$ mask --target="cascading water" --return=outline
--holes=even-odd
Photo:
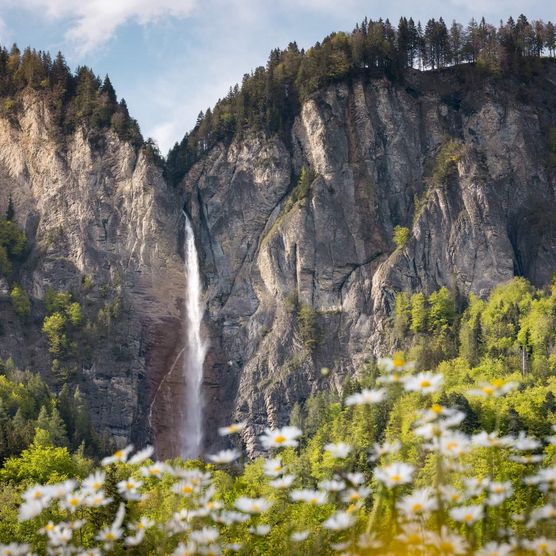
[[[202,301],[202,292],[198,258],[193,230],[185,211],[185,268],[186,286],[185,293],[186,343],[183,361],[183,369],[186,387],[184,422],[180,437],[182,441],[181,452],[182,458],[194,458],[200,455],[202,440],[202,417],[203,403],[201,391],[201,386],[203,375],[203,367],[207,346],[201,335],[201,326],[204,309]]]

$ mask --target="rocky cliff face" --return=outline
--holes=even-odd
[[[322,388],[339,387],[346,375],[356,373],[370,356],[385,352],[384,325],[398,290],[430,292],[445,285],[465,293],[486,294],[494,285],[520,274],[539,285],[547,282],[556,268],[555,172],[548,165],[548,130],[556,125],[556,68],[554,64],[528,84],[483,78],[472,72],[447,71],[409,75],[403,85],[380,80],[336,84],[307,100],[295,122],[289,143],[252,132],[226,146],[218,145],[190,170],[182,184],[200,246],[202,271],[206,280],[208,307],[206,322],[212,345],[206,369],[207,443],[215,442],[214,427],[231,416],[249,421],[244,438],[252,454],[257,450],[255,438],[266,425],[285,425],[292,405]],[[392,238],[395,225],[408,227],[411,235],[405,246],[397,249]],[[303,166],[313,174],[308,187],[295,186]],[[331,368],[328,377],[319,373],[321,367]]]
[[[0,209],[13,199],[16,218],[30,239],[26,259],[16,266],[13,278],[32,294],[32,318],[23,321],[12,310],[5,286],[0,287],[0,304],[4,334],[0,338],[0,357],[13,356],[19,366],[39,370],[58,388],[61,380],[51,373],[52,359],[41,327],[45,312],[43,300],[47,288],[69,291],[83,304],[86,318],[77,351],[81,354],[68,380],[79,385],[90,406],[95,426],[121,443],[154,440],[159,457],[175,456],[183,414],[183,206],[189,211],[196,232],[207,303],[205,326],[211,347],[206,360],[204,387],[207,447],[217,445],[216,427],[233,419],[249,421],[244,438],[251,453],[257,453],[256,437],[264,427],[285,425],[292,406],[322,388],[340,388],[346,376],[357,373],[371,356],[389,351],[383,330],[397,291],[432,291],[444,285],[464,293],[485,294],[495,285],[519,273],[538,285],[548,282],[556,267],[555,169],[549,165],[548,131],[556,126],[556,66],[548,63],[545,73],[526,84],[480,77],[473,71],[414,72],[402,85],[382,79],[336,84],[305,101],[287,141],[255,131],[213,148],[189,171],[177,190],[165,184],[161,170],[143,149],[138,152],[109,131],[93,138],[83,129],[66,138],[63,147],[53,138],[50,112],[39,95],[28,93],[17,116],[0,117]],[[397,249],[392,238],[395,225],[410,229],[408,243]]]
[[[14,276],[31,295],[33,307],[31,318],[23,321],[12,314],[5,290],[1,300],[5,334],[0,338],[0,356],[13,356],[19,366],[38,370],[58,388],[64,379],[55,378],[51,372],[52,358],[49,354],[44,336],[40,331],[44,314],[42,303],[47,288],[71,292],[83,305],[87,321],[82,328],[95,330],[79,337],[77,368],[70,373],[69,382],[79,385],[90,406],[92,419],[98,432],[106,431],[120,444],[132,441],[143,444],[154,431],[163,452],[173,440],[166,430],[179,417],[179,405],[172,402],[184,381],[171,374],[165,378],[183,347],[181,330],[183,287],[183,265],[179,250],[180,231],[183,226],[181,206],[176,195],[164,182],[161,171],[142,151],[138,152],[110,131],[92,140],[83,129],[67,138],[63,147],[53,139],[51,116],[44,101],[36,94],[28,93],[23,100],[23,108],[14,119],[0,118],[0,206],[6,208],[10,195],[15,206],[15,217],[28,235],[29,252]],[[105,317],[100,321],[97,317],[98,310],[105,310]]]

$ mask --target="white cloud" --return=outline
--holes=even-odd
[[[197,0],[16,0],[9,0],[3,5],[22,9],[26,9],[35,13],[43,13],[49,20],[69,20],[69,27],[65,35],[66,39],[75,43],[78,50],[81,54],[85,54],[107,42],[121,25],[131,21],[144,25],[158,21],[164,18],[183,18],[188,17],[196,6]]]

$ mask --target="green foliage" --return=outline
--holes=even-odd
[[[56,312],[44,318],[42,330],[47,336],[49,341],[49,352],[54,356],[58,356],[64,352],[68,348],[69,343],[66,332],[66,319],[64,315],[58,312]]]
[[[415,67],[434,70],[455,65],[460,75],[470,74],[473,80],[510,75],[529,79],[534,72],[543,70],[538,62],[545,48],[552,53],[554,38],[552,22],[528,21],[524,17],[518,25],[511,18],[497,28],[483,21],[479,24],[473,20],[466,28],[455,22],[449,30],[442,18],[428,20],[425,25],[401,17],[397,29],[387,20],[370,21],[366,19],[357,25],[351,33],[333,33],[305,51],[299,49],[296,43],[290,43],[285,50],[274,49],[270,54],[266,67],[259,67],[249,74],[212,108],[200,113],[195,128],[169,151],[165,171],[170,183],[177,184],[192,165],[219,141],[229,141],[235,136],[241,136],[248,129],[261,130],[270,134],[279,134],[286,142],[291,139],[291,126],[300,109],[301,103],[320,89],[341,80],[353,78],[386,78],[403,81],[406,70]],[[443,149],[433,180],[441,180],[447,175],[459,155],[454,144]]]
[[[22,256],[26,246],[26,237],[24,232],[20,230],[16,223],[9,220],[0,218],[0,273],[8,277],[12,270],[12,261]]]
[[[84,318],[82,308],[79,302],[73,300],[72,294],[68,292],[57,292],[49,287],[45,295],[44,302],[47,315],[43,322],[42,330],[48,338],[49,342],[49,352],[56,358],[66,358],[70,356],[73,345],[72,339],[76,331],[83,323]]]
[[[456,169],[458,163],[461,159],[463,152],[463,144],[459,141],[452,139],[450,139],[442,145],[437,155],[431,178],[431,183],[436,186],[443,184],[451,173]]]
[[[309,351],[313,351],[318,346],[320,339],[320,335],[317,320],[318,312],[308,305],[306,304],[301,304],[296,314],[299,335],[304,345]]]
[[[268,229],[261,241],[263,245],[268,241],[283,222],[288,214],[296,204],[306,198],[310,190],[311,185],[315,179],[315,175],[308,169],[304,166],[301,171],[298,181],[287,199],[285,204],[282,210],[269,230]]]
[[[105,449],[92,431],[87,407],[81,398],[78,387],[72,392],[67,384],[56,398],[48,387],[38,374],[19,371],[11,360],[4,362],[0,361],[0,463],[7,457],[16,455],[31,444],[36,430],[43,430],[48,433],[50,441],[59,447],[68,446],[75,451],[83,442],[89,448],[99,453]]]
[[[37,429],[33,443],[19,455],[8,458],[0,470],[0,482],[15,483],[29,485],[37,482],[41,483],[56,482],[75,477],[84,477],[90,468],[90,462],[84,463],[76,457],[71,455],[66,447],[55,447],[52,443],[49,433],[42,429]]]
[[[459,354],[473,365],[478,364],[482,357],[505,357],[509,363],[525,372],[531,371],[538,375],[546,375],[556,368],[556,338],[553,332],[556,327],[556,286],[543,290],[535,290],[524,278],[516,278],[493,289],[487,300],[483,300],[472,294],[466,302],[467,306],[462,313],[458,313],[454,296],[444,287],[426,297],[421,291],[409,297],[404,291],[397,294],[393,322],[392,340],[401,344],[422,367],[434,366],[442,360]]]
[[[403,248],[407,243],[410,237],[410,232],[409,228],[400,226],[395,226],[393,232],[393,239],[396,246],[399,249]]]
[[[426,299],[422,291],[411,295],[411,316],[410,331],[413,333],[425,332],[427,325],[427,314]]]
[[[11,301],[15,311],[17,315],[22,318],[26,318],[30,315],[31,311],[31,303],[29,297],[25,291],[17,284],[12,287],[10,294]]]

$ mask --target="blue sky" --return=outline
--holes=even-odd
[[[465,24],[472,16],[485,18],[495,24],[511,15],[515,17],[522,12],[532,19],[556,20],[556,3],[552,0],[491,0],[487,2],[476,0],[424,0],[418,3],[407,0],[387,3],[369,0],[0,0],[0,42],[10,46],[12,42],[54,52],[61,50],[72,68],[86,63],[102,76],[108,73],[120,97],[125,97],[132,114],[139,122],[144,135],[153,137],[164,153],[193,126],[199,111],[211,106],[250,70],[265,63],[270,49],[285,46],[294,39],[304,49],[333,31],[349,30],[366,15],[371,19],[388,18],[395,24],[401,15],[423,20],[442,16],[449,23],[453,18]]]

